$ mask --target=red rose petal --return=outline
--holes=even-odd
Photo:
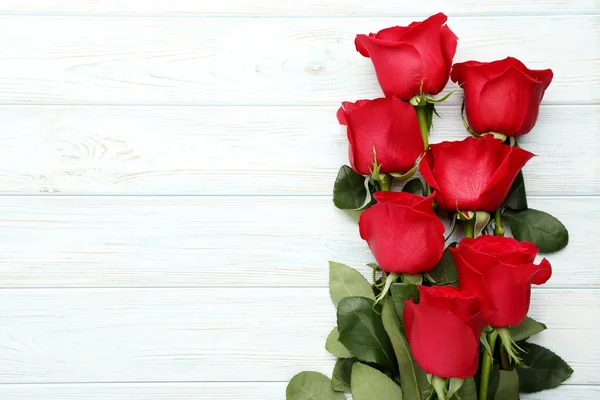
[[[407,334],[411,349],[415,359],[425,372],[444,378],[454,378],[465,379],[474,375],[478,369],[479,359],[479,336],[474,335],[471,327],[452,314],[421,304],[417,305],[408,301],[404,313],[404,318]]]

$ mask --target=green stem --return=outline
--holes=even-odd
[[[430,127],[429,128],[426,106],[416,106],[415,108],[424,144],[424,149],[428,151],[429,145],[428,139]]]
[[[494,218],[494,226],[495,224],[494,235],[497,236],[504,236],[505,232],[505,229],[503,228],[502,221],[501,209],[500,208],[495,211]]]
[[[489,383],[493,362],[493,357],[488,351],[484,349],[481,370],[480,386],[479,395],[479,400],[487,400],[488,391]],[[496,342],[498,335],[498,331],[494,331],[487,335],[488,342],[490,346],[491,352],[493,354],[495,347]]]
[[[382,301],[383,301],[385,297],[388,293],[392,284],[393,283],[398,279],[399,275],[394,273],[391,273],[386,277],[382,277],[383,280],[385,278],[385,283],[384,287],[381,292],[376,298],[373,307],[374,307]]]
[[[424,144],[424,149],[426,152],[429,148],[429,140],[428,140],[430,128],[428,121],[426,106],[415,106],[416,113],[418,118],[419,125],[422,136]],[[429,184],[425,182],[425,192],[426,196],[430,196],[432,192]]]
[[[379,181],[381,191],[391,191],[392,181],[392,176],[387,174],[380,174]]]
[[[473,219],[465,220],[464,223],[465,227],[464,234],[465,238],[474,238],[475,230],[475,218],[471,218]]]

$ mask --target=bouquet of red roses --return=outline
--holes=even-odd
[[[518,145],[517,138],[533,130],[541,100],[554,75],[551,70],[531,70],[514,57],[492,62],[469,61],[452,65],[458,39],[446,24],[447,17],[441,13],[405,27],[397,26],[355,38],[357,52],[371,59],[385,98],[344,102],[336,117],[348,132],[350,166],[341,167],[334,186],[334,205],[359,216],[358,229],[374,255],[371,284],[362,274],[346,265],[330,262],[330,294],[337,311],[337,325],[326,340],[326,349],[338,358],[331,379],[316,372],[301,372],[291,380],[286,390],[287,400],[342,400],[350,392],[354,400],[423,400],[427,399],[498,400],[519,400],[519,394],[554,388],[570,377],[573,371],[558,355],[527,340],[547,326],[528,317],[532,284],[543,285],[552,275],[551,265],[545,258],[536,263],[537,252],[548,253],[563,249],[568,243],[568,232],[561,222],[545,212],[528,208],[522,169],[534,155]],[[464,90],[463,119],[468,136],[465,140],[428,145],[436,105],[452,94],[436,99],[450,78]],[[461,226],[464,238],[455,243],[455,227]],[[401,192],[392,190],[394,181],[404,182]],[[514,237],[505,236],[505,223]],[[413,177],[418,170],[424,180]]]

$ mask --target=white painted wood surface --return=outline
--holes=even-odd
[[[223,287],[193,288],[66,289],[0,289],[0,312],[2,320],[3,345],[0,349],[0,383],[61,382],[128,382],[173,381],[237,382],[284,381],[302,369],[313,369],[330,375],[334,358],[324,350],[325,339],[335,325],[336,315],[327,288],[229,288]],[[600,306],[600,289],[592,288],[584,290],[569,289],[535,288],[532,297],[531,316],[547,324],[549,328],[533,340],[558,352],[576,371],[569,383],[576,385],[600,385],[600,348],[593,345],[600,327],[600,314],[589,312],[584,319],[576,310],[597,310]]]
[[[39,17],[5,16],[0,19],[0,58],[3,62],[0,80],[0,103],[64,103],[123,104],[290,105],[338,104],[343,100],[381,96],[370,60],[357,54],[353,44],[356,33],[368,33],[388,26],[409,23],[412,17],[351,19],[342,17],[318,18],[234,18],[84,17]],[[512,55],[523,60],[532,68],[552,68],[556,76],[545,97],[546,103],[567,104],[596,101],[600,96],[600,48],[596,39],[600,33],[600,18],[596,15],[452,17],[451,28],[461,38],[455,60],[492,60]],[[447,104],[460,104],[460,96],[454,96]]]
[[[237,400],[241,398],[249,400],[281,400],[285,398],[285,383],[279,382],[264,382],[259,384],[250,382],[220,383],[182,383],[114,384],[42,384],[33,386],[17,384],[0,386],[0,395],[10,399],[21,400],[142,400],[150,399],[161,400]],[[521,396],[525,400],[546,400],[550,398],[574,400],[597,400],[600,396],[600,389],[596,386],[581,386],[565,385],[551,391]]]
[[[521,14],[532,13],[536,15],[550,13],[594,13],[599,5],[593,0],[532,0],[525,2],[514,0],[431,0],[426,2],[416,1],[376,0],[372,1],[352,0],[325,0],[313,1],[293,0],[276,2],[269,0],[225,0],[214,2],[194,0],[149,1],[145,0],[3,0],[0,4],[0,11],[7,13],[73,14],[100,15],[145,15],[153,13],[160,13],[180,15],[238,15],[243,17],[256,16],[301,16],[316,17],[324,15],[347,16],[386,16],[429,15],[443,10],[447,15],[470,15],[489,14],[493,16],[517,13]]]
[[[367,273],[372,270],[364,264],[375,261],[365,242],[360,239],[356,223],[344,213],[334,208],[328,196],[292,197],[237,196],[233,197],[112,196],[38,197],[9,196],[0,198],[0,258],[4,264],[0,271],[0,288],[109,287],[209,287],[213,286],[244,287],[326,287],[328,282],[327,260],[334,260],[347,263]],[[579,287],[592,288],[600,284],[598,265],[600,250],[599,246],[590,246],[589,240],[596,235],[597,228],[588,222],[600,218],[600,197],[569,197],[569,207],[565,207],[565,197],[531,197],[530,207],[549,212],[562,220],[570,230],[570,244],[564,251],[547,256],[554,266],[554,276],[545,286],[558,288]]]
[[[169,0],[4,0],[0,2],[0,263],[0,398],[24,400],[224,399],[283,400],[287,379],[304,368],[330,373],[334,362],[322,347],[336,315],[328,300],[326,260],[332,259],[360,267],[373,259],[358,235],[355,223],[331,205],[331,186],[339,165],[346,162],[346,141],[334,117],[339,102],[381,95],[370,64],[353,50],[354,36],[443,11],[452,17],[448,23],[460,38],[456,60],[489,60],[514,55],[534,68],[553,68],[556,77],[544,100],[537,127],[521,144],[538,155],[525,170],[531,206],[557,215],[571,229],[568,249],[549,256],[555,275],[545,287],[534,289],[532,315],[550,326],[537,340],[565,357],[577,370],[567,385],[551,392],[522,397],[527,400],[593,400],[600,398],[600,348],[595,342],[600,323],[600,251],[596,243],[600,216],[600,105],[600,15],[597,0],[435,0],[424,2],[401,0]],[[454,140],[465,136],[459,117],[460,94],[441,106],[431,141]]]
[[[339,166],[348,163],[346,134],[335,118],[337,104],[332,106],[188,107],[158,106],[109,107],[95,106],[0,106],[0,127],[4,140],[0,156],[5,161],[0,168],[0,192],[14,194],[113,194],[310,195],[329,195]],[[535,195],[600,195],[600,161],[596,156],[600,150],[600,108],[596,105],[552,105],[542,107],[539,122],[532,133],[521,140],[521,145],[537,155],[525,168],[528,193]],[[431,142],[463,139],[465,133],[458,106],[438,106],[442,119],[436,119]],[[565,143],[574,139],[585,144],[580,147]],[[22,154],[37,154],[34,159]]]

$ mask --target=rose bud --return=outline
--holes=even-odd
[[[499,133],[509,136],[518,136],[530,132],[534,126],[538,116],[539,106],[545,91],[552,81],[553,73],[551,69],[541,70],[530,70],[521,62],[514,58],[510,57],[503,60],[486,63],[471,61],[454,64],[451,76],[452,81],[459,83],[464,89],[465,102],[467,119],[471,129],[478,134],[493,132]]]
[[[434,212],[432,208],[434,196],[423,197],[404,192],[378,192],[374,195],[377,203],[366,210],[360,215],[359,226],[361,238],[367,242],[380,268],[384,271],[395,274],[415,274],[430,271],[436,266],[444,251],[444,226]]]
[[[423,152],[424,145],[415,108],[395,97],[373,99],[371,100],[360,100],[355,103],[344,102],[337,114],[340,124],[347,126],[347,135],[349,142],[349,158],[352,168],[361,175],[370,175],[374,165],[374,149],[376,153],[377,163],[381,165],[380,173],[406,172],[411,170]]]
[[[442,13],[438,13],[421,22],[414,22],[406,27],[397,26],[384,29],[375,34],[363,35],[357,35],[355,42],[356,49],[365,57],[371,58],[380,85],[386,96],[398,96],[406,101],[415,95],[424,94],[435,95],[442,91],[448,81],[453,58],[456,51],[458,38],[445,23],[448,17]]]
[[[450,286],[435,286],[429,287],[419,286],[420,300],[416,305],[412,299],[405,302],[406,306],[403,314],[406,336],[415,359],[419,366],[427,373],[439,377],[448,379],[453,378],[465,379],[474,376],[479,366],[480,335],[485,323],[479,309],[479,300],[473,293],[462,291]]]
[[[466,238],[460,241],[457,248],[451,248],[450,250],[458,271],[460,289],[470,291],[476,294],[481,300],[483,316],[488,324],[494,327],[505,327],[518,325],[524,320],[529,310],[531,289],[531,284],[539,285],[545,283],[551,276],[552,271],[550,263],[544,258],[539,265],[533,263],[539,250],[535,244],[527,242],[520,242],[512,238],[486,235],[474,239]]]
[[[436,200],[440,207],[448,211],[479,211],[494,212],[505,200],[512,184],[522,167],[533,157],[532,153],[517,147],[512,147],[504,144],[489,134],[481,138],[470,137],[461,141],[453,142],[445,142],[431,145],[430,149],[420,164],[420,170],[427,183],[437,191]]]

